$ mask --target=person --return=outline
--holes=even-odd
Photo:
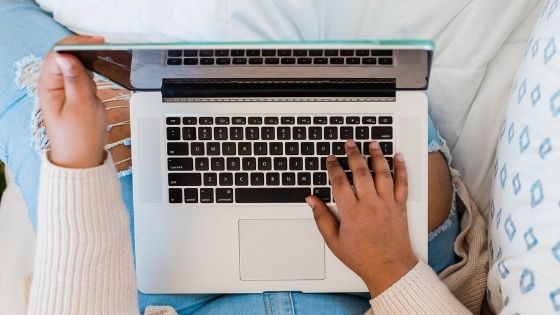
[[[114,171],[111,167],[111,156],[107,155],[102,166],[90,169],[70,170],[72,168],[88,166],[93,161],[101,162],[99,156],[104,154],[96,151],[105,141],[94,141],[105,129],[103,121],[104,114],[94,111],[92,92],[95,86],[90,82],[86,84],[66,85],[44,89],[54,82],[60,83],[66,61],[72,71],[84,70],[67,56],[54,57],[52,52],[43,67],[43,82],[48,82],[41,85],[40,101],[48,131],[51,151],[48,159],[43,160],[43,170],[40,190],[37,179],[41,158],[35,154],[31,145],[24,140],[30,137],[28,128],[13,128],[31,115],[32,101],[12,83],[0,93],[0,117],[4,123],[0,124],[0,155],[12,170],[16,170],[16,180],[21,187],[29,207],[31,220],[37,223],[38,247],[37,259],[30,305],[35,306],[45,303],[52,306],[52,301],[46,301],[43,297],[52,297],[56,300],[64,298],[52,294],[61,288],[39,285],[44,281],[52,280],[54,270],[64,271],[68,269],[53,265],[53,255],[58,254],[44,249],[61,249],[68,239],[53,240],[42,232],[50,229],[71,231],[78,226],[58,225],[49,225],[52,218],[69,219],[61,217],[62,209],[69,210],[72,205],[59,203],[65,198],[51,198],[60,191],[50,189],[48,193],[44,192],[43,188],[56,187],[64,190],[64,185],[77,184],[69,180],[78,175],[86,186],[99,179],[98,175],[116,185]],[[363,277],[374,297],[374,301],[403,281],[409,281],[410,276],[421,274],[431,281],[430,285],[441,289],[442,295],[454,302],[448,291],[429,269],[410,254],[410,244],[405,242],[393,247],[394,252],[385,250],[388,244],[377,244],[375,248],[383,248],[382,253],[393,256],[393,260],[374,260],[378,258],[376,250],[357,251],[364,255],[357,257],[344,246],[349,242],[362,249],[361,242],[356,243],[344,231],[350,232],[364,230],[373,223],[366,219],[361,226],[349,228],[350,224],[340,223],[340,228],[324,204],[312,197],[308,201],[312,207],[320,229],[326,240],[328,245],[342,261]],[[362,313],[369,307],[368,298],[345,294],[305,294],[290,292],[241,295],[150,295],[138,294],[140,310],[145,309],[147,305],[155,304],[172,305],[179,313],[191,313],[237,312],[261,314],[276,308],[295,307],[299,313],[314,313],[320,310],[324,313],[349,314]],[[0,51],[2,55],[0,67],[2,75],[1,83],[10,82],[7,78],[11,64],[24,54],[31,52],[41,55],[57,40],[67,35],[68,31],[54,22],[52,18],[33,5],[30,1],[4,1],[0,7],[0,16],[6,16],[6,26],[0,28],[3,38],[20,38],[18,46]],[[438,180],[430,183],[430,230],[439,232],[433,234],[430,243],[430,266],[439,272],[455,264],[458,260],[453,250],[453,243],[458,233],[458,213],[448,210],[454,208],[448,167],[441,153],[435,152],[430,155],[430,177]],[[346,192],[344,200],[348,199],[348,210],[351,214],[356,204],[358,208],[372,206],[369,202],[383,200],[386,196],[390,201],[391,196],[386,194],[390,186],[387,180],[379,188],[377,181],[371,185],[366,179],[364,188],[370,187],[371,194],[363,193],[371,199],[349,194],[349,183],[330,177],[338,191]],[[71,210],[65,214],[95,215],[95,211],[124,212],[123,201],[114,194],[119,189],[113,189],[110,193],[101,191],[96,195],[82,195],[86,200],[99,199],[112,201],[102,209],[97,205],[97,210],[91,210],[84,204],[84,208]],[[125,249],[130,246],[130,237],[121,236],[112,241],[118,241],[118,248],[122,249],[119,264],[132,270],[130,263],[131,252]],[[130,176],[124,176],[119,180],[125,207],[128,211],[128,216],[132,214]],[[397,202],[394,194],[392,204],[383,210],[392,209],[400,216],[394,222],[406,222],[402,192],[407,189],[398,189],[400,202]],[[111,234],[122,232],[123,226],[127,227],[128,217],[119,217],[118,225],[103,225],[102,231],[99,226],[90,233],[98,232]],[[100,281],[77,281],[80,277],[75,272],[71,277],[66,274],[63,279],[69,282],[87,284],[92,291],[100,290]],[[53,108],[63,109],[70,108],[78,112],[84,121],[74,119],[59,112],[60,116],[52,115]],[[406,227],[395,223],[395,229],[389,232],[396,235],[399,240],[408,240]],[[130,282],[121,296],[136,300],[134,283]],[[94,299],[98,296],[86,294],[84,304],[100,307]],[[87,150],[84,160],[77,158],[69,163],[64,159],[81,156],[72,150]],[[47,183],[58,175],[63,176],[70,175],[61,183]],[[430,137],[434,140],[438,140],[436,128],[430,123]],[[43,32],[27,32],[23,26],[30,24]],[[385,261],[386,272],[374,274],[371,270],[379,270]],[[80,106],[89,106],[91,115],[84,115]],[[73,75],[63,77],[66,82],[78,82]],[[347,147],[349,154],[356,153],[351,141]],[[77,267],[75,260],[68,260],[66,267]],[[59,220],[58,223],[77,223],[72,220]],[[369,234],[353,233],[353,237],[361,237]],[[41,191],[40,203],[36,198],[38,190]],[[78,288],[69,285],[67,293]],[[80,38],[79,40],[100,40],[97,38]],[[67,107],[63,105],[73,100],[74,104]],[[92,252],[102,256],[108,252]],[[68,151],[57,151],[55,147],[63,148]],[[375,258],[371,262],[365,263],[369,258]],[[379,274],[383,275],[384,279],[377,279]],[[50,285],[61,285],[58,281]],[[67,166],[63,169],[54,165]],[[370,235],[372,240],[380,239]],[[130,307],[134,302],[124,305]],[[446,229],[439,228],[446,224]],[[120,272],[118,277],[125,277]],[[105,305],[105,300],[98,304]],[[335,166],[330,163],[331,170]],[[339,208],[347,208],[341,204]],[[389,261],[397,261],[394,265]],[[333,177],[338,173],[334,170]],[[14,132],[8,133],[8,128]],[[359,165],[353,164],[355,169]],[[379,220],[381,218],[367,218]],[[450,304],[446,302],[443,307]],[[48,104],[54,104],[51,108]]]

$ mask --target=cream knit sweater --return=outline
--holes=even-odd
[[[34,274],[30,295],[28,315],[58,314],[80,315],[84,314],[125,315],[139,314],[128,217],[121,196],[115,169],[110,157],[101,166],[85,170],[66,169],[55,166],[44,157],[41,173],[37,238],[37,249]],[[411,271],[386,291],[370,301],[371,308],[366,314],[431,314],[471,314],[453,295],[426,263],[419,262]],[[164,309],[153,308],[145,312],[155,314],[171,314]]]

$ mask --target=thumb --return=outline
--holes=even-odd
[[[63,76],[66,101],[79,103],[83,103],[84,101],[95,97],[95,86],[91,77],[78,59],[74,56],[66,54],[59,54],[54,58]]]
[[[310,196],[306,198],[306,201],[313,210],[314,218],[319,230],[323,237],[327,245],[333,253],[337,253],[339,230],[339,224],[333,213],[331,211],[321,199],[316,196]]]

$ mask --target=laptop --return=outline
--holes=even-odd
[[[355,139],[363,153],[371,140],[379,142],[391,167],[394,153],[403,152],[409,174],[408,222],[413,250],[420,259],[427,261],[428,193],[427,147],[428,105],[424,91],[428,85],[433,45],[429,40],[383,41],[290,42],[70,45],[56,45],[55,51],[75,53],[91,69],[134,91],[130,104],[132,141],[136,270],[139,290],[145,293],[242,293],[276,291],[326,292],[366,292],[367,288],[360,278],[337,259],[325,244],[317,228],[311,211],[304,199],[311,194],[319,196],[336,212],[325,164],[326,156],[335,154],[351,179],[344,151],[344,140]]]

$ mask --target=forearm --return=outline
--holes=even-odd
[[[82,170],[61,168],[53,165],[44,157],[42,166],[39,199],[37,238],[37,248],[33,281],[30,297],[28,314],[138,314],[135,274],[133,268],[128,219],[120,194],[120,187],[113,164],[109,157],[102,166]]]
[[[371,308],[368,314],[372,313],[378,315],[388,314],[392,315],[409,314],[426,315],[471,314],[466,307],[461,304],[450,292],[443,282],[441,282],[433,270],[421,260],[416,266],[403,277],[382,293],[370,300]]]

